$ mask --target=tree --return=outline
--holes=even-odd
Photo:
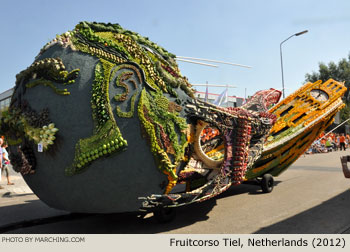
[[[324,82],[331,78],[337,81],[341,82],[345,82],[345,86],[348,88],[344,95],[343,100],[347,107],[341,110],[340,114],[341,122],[347,120],[350,116],[350,102],[349,98],[350,76],[350,53],[348,59],[344,58],[339,61],[338,64],[331,62],[327,65],[323,63],[319,63],[319,72],[313,72],[310,74],[306,74],[305,77],[306,81],[310,82],[314,82],[318,80],[322,80]]]

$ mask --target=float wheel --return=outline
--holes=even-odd
[[[268,193],[272,192],[272,191],[274,187],[274,180],[272,175],[270,174],[264,174],[261,180],[261,186],[262,190],[264,193]]]

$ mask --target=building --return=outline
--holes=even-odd
[[[245,99],[240,97],[232,96],[228,96],[228,102],[226,103],[221,104],[220,106],[225,107],[240,107],[244,103]],[[208,93],[208,101],[209,103],[213,103],[217,98],[220,94],[218,94]],[[204,101],[205,99],[205,92],[196,91],[195,96],[196,98]]]
[[[14,90],[14,88],[12,88],[8,90],[1,93],[0,94],[0,111],[4,111],[3,110],[9,107],[11,98]],[[0,116],[1,118],[1,114]]]

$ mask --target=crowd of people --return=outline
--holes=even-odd
[[[341,133],[342,134],[335,133],[331,133],[327,134],[323,133],[319,136],[319,138],[315,140],[308,150],[305,152],[306,154],[325,153],[335,151],[339,151],[337,150],[344,151],[350,147],[350,135]]]

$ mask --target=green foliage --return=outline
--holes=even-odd
[[[80,69],[74,69],[73,71],[69,72],[65,70],[65,67],[61,59],[57,58],[46,58],[42,60],[36,61],[30,66],[25,70],[21,71],[16,77],[16,86],[22,81],[27,81],[33,78],[34,82],[33,84],[27,83],[27,87],[33,87],[39,84],[43,84],[52,88],[61,95],[60,91],[61,92],[67,92],[64,94],[70,94],[66,90],[62,91],[55,88],[51,82],[61,83],[65,85],[74,83],[79,74]]]
[[[187,141],[184,131],[187,127],[186,120],[183,118],[178,116],[178,113],[169,111],[169,102],[161,91],[148,93],[143,89],[138,107],[139,117],[148,139],[150,141],[151,149],[159,169],[169,176],[170,181],[176,181],[177,177],[175,171],[178,164],[183,158]]]
[[[31,88],[36,86],[41,85],[47,86],[54,90],[55,93],[61,95],[70,95],[70,92],[66,89],[58,89],[51,81],[41,78],[39,79],[38,79],[26,84],[27,89],[28,88]]]
[[[123,112],[120,108],[118,105],[116,109],[117,111],[117,115],[120,117],[126,118],[130,118],[133,117],[135,108],[135,102],[137,95],[136,91],[132,96],[131,101],[130,111],[126,112]]]
[[[101,63],[96,64],[95,73],[95,79],[93,83],[92,92],[92,98],[91,102],[92,104],[93,118],[97,126],[97,130],[96,131],[103,126],[106,122],[106,121],[110,119],[110,115],[108,109],[107,109],[109,105],[107,100],[106,91],[104,87],[104,82],[105,84],[104,77],[104,69]],[[107,68],[107,74],[109,75],[108,71],[114,66],[108,64],[104,64],[105,68]]]
[[[114,25],[110,24],[82,22],[77,25],[75,30],[71,39],[75,48],[79,50],[118,64],[129,61],[138,64],[144,73],[147,85],[153,90],[161,90],[177,98],[177,93],[174,89],[179,87],[188,95],[193,97],[193,91],[186,78],[182,77],[178,69],[175,59],[175,55],[168,52],[163,48],[136,33],[122,29],[118,24]]]
[[[135,32],[129,31],[130,30],[125,30],[118,24],[114,24],[108,23],[108,24],[93,22],[82,22],[78,24],[76,28],[82,30],[82,29],[86,30],[92,29],[98,32],[110,32],[123,34],[132,37],[137,43],[145,45],[155,50],[165,58],[168,60],[171,58],[175,58],[176,56],[175,55],[170,53],[165,49],[162,47],[151,41],[146,37],[144,37]],[[90,34],[90,31],[87,32]]]
[[[3,113],[6,114],[8,113],[8,107],[2,107],[4,108],[0,109],[0,120],[1,118]],[[0,133],[1,135],[1,131]]]
[[[346,88],[350,86],[350,55],[349,55],[348,59],[343,58],[338,63],[332,62],[328,63],[328,65],[324,64],[326,63],[319,63],[319,68],[318,72],[314,72],[310,74],[306,74],[306,81],[314,82],[318,80],[326,81],[330,78],[331,78],[337,81],[345,81]]]
[[[75,148],[75,158],[73,164],[65,169],[65,175],[71,176],[80,173],[85,170],[87,166],[91,164],[94,161],[102,157],[105,157],[113,153],[121,151],[126,149],[127,145],[127,140],[123,139],[120,133],[118,128],[116,128],[115,121],[109,120],[99,129],[98,134],[95,134],[88,138],[80,139]]]
[[[344,103],[347,105],[340,111],[340,118],[341,122],[342,122],[350,118],[350,106],[349,102]],[[349,123],[350,122],[346,123],[349,124]]]
[[[54,123],[38,127],[32,126],[30,123],[33,119],[28,117],[26,113],[19,109],[12,108],[11,110],[7,110],[3,111],[0,121],[0,134],[5,136],[10,146],[11,145],[17,145],[21,143],[23,138],[25,138],[37,144],[42,143],[44,151],[48,149],[50,145],[53,145],[56,138],[55,134],[57,133],[58,129],[56,128]]]
[[[75,157],[72,165],[65,169],[65,174],[71,176],[82,172],[95,160],[126,149],[127,145],[127,141],[123,139],[120,131],[113,117],[110,105],[109,94],[108,94],[110,78],[112,70],[112,68],[116,65],[106,60],[100,59],[100,61],[95,68],[95,78],[93,82],[92,89],[91,103],[93,120],[95,125],[93,135],[87,138],[79,140],[75,147]]]

